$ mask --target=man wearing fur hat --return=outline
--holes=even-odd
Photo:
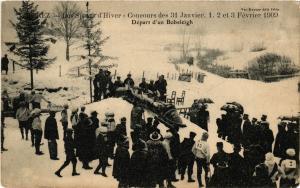
[[[51,161],[52,160],[59,160],[57,157],[57,144],[56,140],[59,139],[57,124],[55,117],[55,113],[54,111],[50,111],[49,116],[46,120],[45,124],[44,137],[44,138],[48,140],[48,147]]]
[[[105,115],[105,120],[107,123],[107,133],[109,145],[109,156],[112,160],[114,156],[114,149],[116,141],[116,134],[115,129],[116,131],[116,125],[114,117],[114,113],[112,112],[106,112]]]

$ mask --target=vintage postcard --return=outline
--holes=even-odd
[[[299,146],[300,38],[300,19],[299,2],[261,1],[89,1],[2,1],[1,6],[1,183],[2,187],[21,188],[49,187],[124,188],[134,187],[143,188],[259,187],[289,188],[299,186]]]

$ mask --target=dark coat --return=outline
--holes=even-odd
[[[179,157],[180,161],[184,161],[187,165],[190,161],[194,160],[194,154],[192,152],[192,148],[195,143],[195,141],[189,138],[184,138],[183,142],[180,145],[180,155]]]
[[[170,145],[171,155],[175,158],[173,159],[177,159],[179,157],[180,153],[180,138],[178,133],[177,132],[173,132],[173,135],[170,141]]]
[[[145,93],[149,92],[148,91],[148,84],[146,82],[142,82],[139,84],[139,88]]]
[[[135,106],[132,108],[131,115],[131,124],[130,128],[133,129],[137,128],[136,127],[136,124],[142,125],[144,121],[143,120],[143,115],[144,111],[141,107],[137,106]]]
[[[166,89],[167,85],[167,81],[164,79],[162,80],[157,80],[155,83],[155,87],[159,92],[161,95],[166,93],[167,91],[167,87]]]
[[[246,165],[243,157],[238,154],[234,153],[230,153],[232,154],[229,154],[228,167],[228,176],[229,186],[236,187],[242,187],[245,183],[246,181],[245,176],[246,178]]]
[[[64,138],[64,144],[65,152],[67,156],[67,157],[71,158],[75,158],[75,148],[76,146],[73,138],[72,137],[68,137],[68,136]]]
[[[287,147],[287,139],[288,139],[286,131],[281,131],[283,132],[278,132],[275,139],[274,150],[273,149],[274,156],[282,158],[283,158],[287,155],[285,154]]]
[[[116,89],[120,87],[125,87],[124,83],[121,81],[116,80],[114,83],[114,86]]]
[[[228,162],[229,158],[228,154],[223,151],[222,152],[218,152],[213,155],[210,161],[214,168],[214,174],[213,174],[210,182],[210,186],[226,186],[228,182],[227,180],[228,174]]]
[[[200,110],[198,116],[198,122],[197,126],[198,125],[203,129],[207,131],[208,129],[208,128],[209,112],[206,110]]]
[[[9,61],[7,57],[2,57],[1,62],[1,70],[8,70],[8,67]]]
[[[113,166],[113,170],[112,174],[118,181],[127,182],[128,182],[128,178],[129,168],[130,157],[127,146],[118,145],[118,146],[116,149],[116,151]]]
[[[124,85],[129,85],[130,87],[134,87],[134,83],[135,84],[132,78],[126,78],[124,81]]]
[[[96,156],[99,158],[107,158],[109,154],[109,148],[110,146],[108,140],[107,135],[101,134],[101,133],[97,136],[96,141]]]
[[[248,144],[252,143],[254,136],[254,132],[255,132],[254,128],[251,123],[249,119],[246,119],[243,124],[242,127],[243,127],[242,134],[242,142],[244,146],[244,147],[250,145]]]
[[[120,139],[120,137],[125,136],[127,136],[126,124],[117,124],[115,131],[116,135],[116,136],[117,141]]]
[[[95,131],[99,126],[99,121],[96,117],[96,119],[91,119],[85,118],[85,119],[79,122],[78,133],[78,156],[81,161],[83,160],[90,161],[94,159],[95,159],[95,148],[96,138]]]
[[[147,172],[147,177],[150,184],[158,184],[158,183],[166,178],[167,174],[168,156],[166,151],[161,141],[157,141],[149,140],[148,142],[147,140],[148,147],[147,168],[146,166]]]
[[[145,184],[148,178],[146,173],[147,171],[147,152],[143,150],[139,149],[139,150],[134,151],[131,157],[129,165],[129,174],[128,172],[129,178],[129,185],[132,187],[143,187]]]
[[[108,80],[106,75],[103,73],[98,73],[95,77],[97,83],[98,81],[99,88],[103,90],[104,89],[106,88]]]
[[[261,143],[263,148],[264,148],[266,153],[268,152],[272,152],[272,145],[274,141],[274,138],[273,133],[271,129],[266,129],[262,131],[262,143]]]
[[[56,119],[52,117],[48,117],[46,120],[45,124],[44,137],[45,139],[52,140],[59,139],[57,124],[57,123]]]

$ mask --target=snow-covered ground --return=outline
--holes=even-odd
[[[210,114],[209,132],[210,136],[209,141],[212,153],[216,151],[215,143],[219,140],[216,136],[216,125],[215,120],[223,113],[219,108],[228,101],[235,101],[241,103],[250,117],[260,118],[262,114],[268,115],[270,126],[275,135],[277,131],[278,115],[296,115],[299,111],[299,94],[297,90],[298,78],[285,79],[279,82],[269,83],[243,79],[226,79],[201,70],[195,66],[180,65],[184,70],[189,69],[194,72],[202,72],[206,74],[204,83],[199,83],[193,79],[191,83],[168,79],[168,95],[174,90],[179,97],[182,91],[186,90],[186,99],[184,107],[190,106],[195,98],[208,97],[215,102],[208,107]],[[79,162],[77,169],[82,174],[78,177],[71,177],[71,166],[62,171],[63,179],[57,178],[54,173],[64,161],[63,140],[59,140],[58,145],[59,161],[51,161],[49,158],[46,140],[43,140],[42,150],[47,154],[43,156],[36,156],[30,142],[21,140],[17,121],[8,117],[5,122],[7,127],[5,131],[5,145],[9,150],[1,155],[1,181],[4,186],[23,188],[35,185],[43,187],[98,187],[113,188],[117,187],[117,182],[110,177],[112,168],[108,168],[108,178],[96,176],[90,171],[83,170]],[[117,74],[125,78],[127,73],[131,72],[135,81],[139,82],[144,71],[146,79],[156,79],[157,74],[178,74],[173,64],[168,63],[170,57],[174,57],[177,52],[162,50],[166,44],[181,41],[181,36],[167,33],[169,37],[147,31],[147,28],[143,30],[137,27],[117,27],[124,30],[116,30],[117,22],[104,22],[104,33],[109,33],[111,38],[104,48],[104,54],[119,58],[108,63],[117,63],[119,65],[111,69],[112,74],[117,69]],[[89,102],[89,82],[87,78],[70,76],[71,69],[86,62],[80,58],[72,57],[70,62],[64,61],[64,44],[62,40],[58,40],[56,44],[51,44],[49,55],[57,57],[57,61],[46,69],[34,74],[36,87],[69,87],[68,91],[60,91],[56,93],[44,92],[45,97],[54,103],[60,105],[68,103],[70,107],[76,107]],[[129,126],[129,118],[132,105],[120,99],[107,99],[107,100],[87,105],[87,111],[98,110],[101,121],[104,113],[108,110],[115,111],[117,123],[120,117],[127,117]],[[10,95],[15,96],[24,86],[29,84],[29,72],[16,66],[16,72],[12,74],[11,63],[9,75],[1,75],[2,88],[7,88]],[[242,41],[248,38],[234,38],[235,34],[231,37],[212,34],[203,39],[203,44],[208,48],[217,48],[230,50],[236,46],[226,46],[231,40]],[[245,44],[243,52],[231,52],[227,61],[241,68],[254,53],[248,50],[251,45]],[[286,56],[290,51],[295,62],[299,62],[297,48],[288,48],[292,43],[284,44],[279,47],[280,40],[271,45],[267,43],[275,38],[271,36],[266,42],[269,51],[272,47],[278,49]],[[182,120],[188,124],[187,128],[181,129],[179,133],[182,140],[191,130],[197,133],[197,139],[203,131],[195,125],[184,119]],[[71,49],[71,56],[85,54],[85,51],[78,49]],[[175,186],[183,188],[187,181],[179,181]],[[232,147],[225,143],[225,151],[230,152]],[[192,188],[197,187],[197,183],[187,184]],[[59,125],[60,138],[62,138],[62,127]],[[92,166],[96,167],[99,161],[93,161]],[[14,80],[19,82],[13,85],[9,83]],[[59,77],[59,66],[63,75]],[[57,113],[58,123],[61,115]],[[2,53],[7,53],[4,47]],[[193,175],[196,179],[196,169]],[[162,132],[166,129],[161,126]],[[86,74],[86,69],[81,71]],[[47,106],[44,102],[42,106]],[[238,47],[240,42],[237,42]]]

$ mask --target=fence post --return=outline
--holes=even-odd
[[[59,65],[59,77],[61,77],[61,65]]]
[[[13,61],[13,73],[15,73],[15,61]]]
[[[78,78],[80,75],[80,67],[78,67]]]
[[[143,77],[144,79],[145,73],[145,71],[143,71],[142,79]]]
[[[169,71],[167,74],[167,78],[169,79]]]
[[[159,73],[157,71],[157,79],[159,77]]]

